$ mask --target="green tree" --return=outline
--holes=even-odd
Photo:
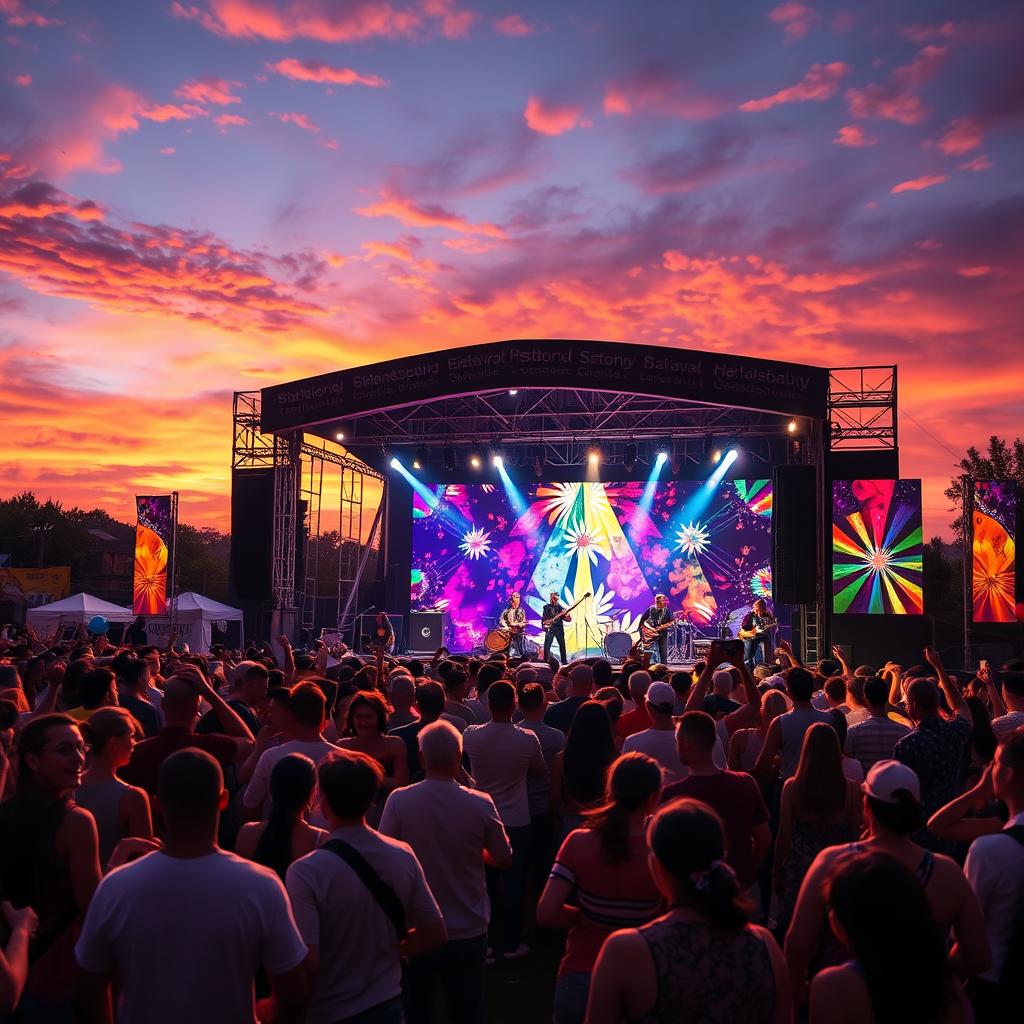
[[[983,454],[975,447],[971,446],[959,464],[962,474],[976,480],[1015,480],[1020,488],[1024,490],[1024,439],[1018,437],[1011,442],[994,435],[989,438],[987,451]],[[963,508],[963,481],[959,475],[951,480],[950,486],[944,493],[958,510]],[[959,515],[950,526],[958,538],[962,537],[962,520]]]

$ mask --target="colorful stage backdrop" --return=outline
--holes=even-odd
[[[173,495],[137,496],[137,524],[135,548],[133,607],[134,614],[149,615],[167,614],[167,588],[171,551],[174,536]]]
[[[771,535],[772,491],[769,479],[726,482],[709,491],[699,481],[666,481],[645,490],[645,483],[534,483],[513,497],[501,484],[452,484],[435,486],[436,504],[414,496],[412,610],[440,607],[450,614],[448,642],[452,650],[467,651],[481,644],[513,591],[520,591],[528,618],[528,638],[543,643],[539,612],[553,589],[567,606],[589,591],[593,596],[578,607],[565,631],[569,655],[600,653],[606,632],[638,633],[638,620],[658,592],[667,594],[671,611],[684,613],[709,636],[718,624],[729,621],[734,630],[757,596],[771,598]]]
[[[972,525],[972,568],[973,622],[1015,622],[1015,538],[1017,503],[1016,484],[1011,481],[974,481]]]
[[[923,552],[921,494],[921,480],[848,480],[833,482],[833,609],[835,613],[900,614],[922,614]]]

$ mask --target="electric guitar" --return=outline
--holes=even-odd
[[[669,621],[657,627],[650,626],[646,623],[643,623],[640,628],[641,638],[644,643],[648,643],[652,641],[662,632],[675,624],[674,619],[670,619]]]
[[[770,632],[778,627],[778,622],[773,619],[764,623],[760,629],[756,628],[747,630],[741,628],[738,632],[738,637],[745,640],[752,639],[758,639],[769,634]]]
[[[551,618],[542,620],[542,625],[544,629],[548,629],[561,619],[566,616],[584,600],[593,596],[588,592],[570,606],[555,615]]]

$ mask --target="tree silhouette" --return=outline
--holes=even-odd
[[[970,447],[959,465],[964,475],[976,480],[1014,480],[1024,491],[1024,440],[1019,437],[1010,442],[994,435],[989,438],[987,451],[983,454],[975,447]],[[950,486],[944,492],[958,510],[963,508],[963,480],[959,476],[952,478]],[[962,538],[962,519],[959,515],[950,526],[958,538]]]

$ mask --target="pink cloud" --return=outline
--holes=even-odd
[[[321,128],[312,121],[307,114],[293,112],[287,112],[283,113],[271,113],[270,116],[274,117],[283,123],[288,123],[293,124],[306,131],[317,134],[321,133]]]
[[[957,34],[957,23],[950,21],[935,25],[916,25],[907,27],[902,31],[906,37],[919,45],[939,39],[948,39]]]
[[[220,127],[237,126],[243,126],[250,123],[244,116],[233,114],[222,114],[214,117],[214,123]]]
[[[660,63],[651,63],[623,78],[607,83],[604,98],[604,112],[609,115],[651,114],[693,120],[704,120],[716,117],[731,105],[720,99],[700,93],[687,81],[679,76],[675,69]]]
[[[176,153],[175,147],[171,146],[167,146],[160,149],[159,151],[161,155],[172,155]]]
[[[795,102],[812,101],[824,101],[835,95],[842,79],[851,70],[849,65],[843,62],[834,62],[826,65],[814,64],[799,83],[762,98],[748,101],[740,105],[741,110],[749,112],[763,111],[779,105]]]
[[[948,181],[948,175],[927,175],[904,181],[892,187],[889,191],[893,194],[897,194],[909,191],[921,191]]]
[[[931,45],[923,48],[916,59],[910,64],[896,68],[886,83],[873,83],[863,88],[847,89],[846,96],[851,113],[857,118],[880,118],[893,120],[906,125],[921,123],[929,111],[916,90],[932,79],[946,58],[948,50],[943,47]]]
[[[26,87],[32,84],[33,79],[31,74],[22,74],[14,77],[15,84],[21,87]]]
[[[62,24],[59,20],[48,18],[27,7],[22,0],[0,0],[0,15],[4,16],[7,23],[13,27],[35,27],[39,28],[56,26]]]
[[[94,202],[90,200],[76,202],[64,193],[43,182],[36,181],[20,186],[10,193],[0,198],[0,218],[14,218],[35,219],[63,215],[81,222],[98,221],[103,219],[103,210]]]
[[[301,60],[294,58],[285,58],[273,64],[266,65],[268,69],[282,76],[298,81],[344,85],[358,84],[370,87],[382,87],[388,85],[384,79],[376,75],[363,75],[350,68],[333,66],[317,60]]]
[[[535,32],[535,28],[531,25],[519,14],[513,13],[494,21],[494,28],[500,34],[511,37],[525,37]]]
[[[175,92],[176,96],[194,103],[210,105],[227,105],[241,102],[241,97],[234,94],[232,88],[241,86],[241,83],[229,81],[225,79],[210,75],[202,78],[185,82]]]
[[[288,42],[298,39],[310,39],[332,43],[353,42],[375,38],[407,38],[433,31],[438,32],[448,38],[458,38],[467,34],[476,16],[473,12],[461,10],[454,0],[418,0],[405,6],[397,6],[387,0],[365,0],[359,3],[328,3],[323,0],[208,0],[204,3],[190,4],[173,0],[170,12],[177,18],[194,21],[207,30],[221,36]]]
[[[950,155],[962,155],[980,147],[983,142],[983,129],[981,123],[976,118],[962,117],[954,120],[938,143],[939,150]]]
[[[561,135],[580,125],[583,107],[549,103],[536,96],[530,95],[524,113],[525,121],[530,128],[542,134],[553,136]]]
[[[841,127],[832,142],[849,147],[867,147],[874,146],[879,141],[878,136],[867,135],[859,125],[854,124]]]
[[[471,222],[439,205],[418,203],[389,190],[383,190],[379,200],[364,207],[355,208],[354,212],[365,217],[393,217],[409,227],[441,227],[467,234],[501,238],[505,237],[505,230],[492,223],[477,223]]]
[[[969,161],[959,165],[960,169],[974,172],[978,172],[990,169],[993,165],[991,161],[986,155],[982,154]]]
[[[803,38],[817,19],[817,15],[815,11],[803,4],[792,0],[781,4],[770,11],[768,17],[773,22],[784,26],[786,36],[791,41]]]
[[[187,105],[183,107],[173,104],[160,104],[151,106],[140,106],[136,112],[139,117],[159,123],[170,121],[189,120],[197,116],[205,116],[205,111]]]

